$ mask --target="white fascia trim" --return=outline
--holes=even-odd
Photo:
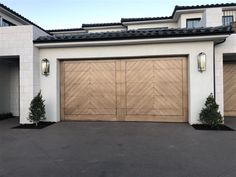
[[[233,6],[229,7],[222,7],[222,11],[232,10],[236,10],[236,6]]]
[[[12,18],[20,23],[22,23],[22,25],[32,25],[30,23],[21,18],[10,12],[3,8],[0,8],[5,15],[10,17],[11,18]]]
[[[40,48],[60,48],[77,47],[81,47],[100,46],[110,46],[129,45],[147,44],[162,43],[171,43],[190,42],[209,41],[217,41],[222,40],[228,37],[230,35],[215,35],[213,36],[204,36],[190,37],[186,37],[178,38],[180,37],[170,38],[162,38],[148,39],[144,39],[124,40],[120,40],[102,41],[98,41],[78,42],[68,42],[48,43],[35,43],[34,46]]]
[[[200,8],[198,9],[193,9],[179,10],[176,11],[173,17],[173,20],[177,21],[179,18],[181,14],[197,13],[202,13],[206,10],[204,8]]]
[[[87,33],[85,32],[87,31],[83,30],[84,31],[80,30],[75,31],[77,30],[73,31],[59,31],[55,32],[51,31],[50,33],[55,34],[65,34],[70,33],[68,34],[79,33]]]
[[[172,23],[175,21],[172,19],[161,19],[159,20],[147,20],[141,21],[127,22],[122,22],[123,25],[130,25],[143,24],[147,24],[162,23]]]
[[[91,30],[96,29],[94,30],[99,29],[115,29],[120,28],[121,29],[125,29],[125,27],[121,25],[117,25],[113,26],[106,26],[92,27],[83,27],[83,29],[87,30]]]

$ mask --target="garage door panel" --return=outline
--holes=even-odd
[[[126,74],[126,82],[146,82],[151,79],[152,79],[153,75],[153,71],[147,70],[149,71],[142,71],[136,70],[138,71],[127,71]]]
[[[93,95],[89,96],[89,102],[91,103],[91,107],[89,108],[112,108],[116,109],[116,97],[113,95]]]
[[[88,109],[88,113],[86,114],[91,115],[116,115],[116,109],[100,108],[99,109],[91,108],[92,109]]]
[[[155,110],[156,111],[154,115],[161,116],[182,116],[182,111],[181,111],[178,109],[168,108],[170,109],[166,108],[161,109]]]
[[[74,112],[75,110],[80,109],[80,110],[88,108],[90,106],[89,103],[90,105],[89,98],[86,96],[81,96],[79,97],[72,97],[65,99],[65,110],[66,114],[71,113],[69,112]]]
[[[88,95],[89,91],[89,85],[83,84],[72,84],[74,85],[70,85],[68,88],[68,85],[65,89],[65,96],[66,98],[71,97],[75,97],[81,95]]]
[[[148,78],[146,78],[140,82],[140,79],[137,79],[137,83],[130,82],[133,75],[141,77],[138,70],[135,70],[127,72],[126,75],[127,94],[126,98],[127,104],[127,114],[139,114],[156,115],[154,116],[163,115],[176,115],[184,117],[183,108],[183,91],[183,82],[185,82],[183,76],[183,64],[182,60],[176,60],[172,59],[167,61],[165,60],[152,60],[149,64],[149,72]],[[143,62],[136,61],[135,65],[137,66],[142,65]],[[127,63],[131,63],[128,60]]]
[[[149,95],[141,96],[143,95],[139,96],[135,95],[136,96],[130,95],[132,96],[128,96],[126,97],[127,101],[127,108],[134,108],[138,109],[141,108],[139,109],[144,108],[153,108],[153,96],[147,96]]]
[[[115,61],[109,61],[101,62],[97,61],[95,62],[90,62],[90,67],[91,71],[103,71],[101,72],[108,71],[115,71]]]
[[[136,83],[130,82],[132,83],[127,83],[126,86],[126,94],[129,96],[133,96],[148,95],[153,95],[153,83],[151,82],[140,83]]]
[[[183,115],[183,106],[182,99],[178,97],[168,96],[156,96],[155,99],[155,103],[154,107],[158,114],[156,115]]]
[[[88,73],[89,72],[66,72],[65,75],[65,82],[66,86],[68,85],[82,83],[82,82],[84,83],[89,82],[89,78],[90,80]]]
[[[114,83],[93,83],[95,84],[90,84],[90,88],[92,93],[94,94],[92,95],[108,95],[115,96],[116,94],[116,84]]]
[[[130,115],[155,115],[155,110],[153,110],[153,108],[138,109],[127,108],[127,113],[128,117]]]
[[[182,69],[182,59],[164,58],[166,59],[164,59],[156,60],[155,62],[154,69],[157,70],[176,69]]]
[[[116,75],[115,76],[115,71],[91,71],[89,77],[90,75],[89,80],[90,82],[95,83],[115,83],[115,79]]]
[[[223,67],[224,73],[224,115],[227,116],[236,116],[236,63],[224,63]]]
[[[145,58],[147,59],[112,60],[68,61],[62,62],[62,87],[61,91],[62,99],[62,117],[66,120],[96,120],[147,121],[153,121],[182,122],[186,121],[187,103],[187,98],[186,59],[182,57],[173,57],[169,58]]]
[[[155,93],[153,94],[157,95],[161,95],[160,96],[164,95],[169,96],[167,95],[174,96],[180,97],[181,100],[182,98],[182,92],[183,92],[181,83],[159,83],[154,85],[155,89]]]
[[[144,61],[131,60],[127,60],[126,63],[126,69],[127,73],[129,71],[149,71],[153,69],[153,62],[152,60],[146,61],[142,60]]]
[[[161,70],[157,71],[159,70],[155,71],[153,72],[155,72],[154,77],[154,82],[160,83],[160,82],[164,83],[165,81],[166,83],[173,82],[177,82],[181,83],[183,78],[182,77],[182,71],[174,70],[172,70],[167,71]]]
[[[89,69],[89,64],[87,63],[83,63],[77,62],[76,64],[72,63],[66,63],[65,66],[65,72],[87,72]]]

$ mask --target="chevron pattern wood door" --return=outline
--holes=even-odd
[[[183,57],[173,57],[169,58],[156,58],[117,60],[65,61],[61,63],[61,116],[63,120],[99,120],[122,121],[154,121],[177,122],[185,122],[187,117],[187,70],[186,59]]]
[[[236,63],[225,63],[223,64],[224,82],[224,115],[227,116],[236,116]]]
[[[109,119],[114,120],[116,119],[116,84],[115,61],[72,61],[68,62],[63,62],[62,68],[64,80],[64,86],[63,90],[64,94],[64,110],[64,119],[75,120],[105,120]]]
[[[159,59],[137,60],[132,60],[126,61],[126,90],[127,112],[126,120],[140,120],[159,121],[163,121],[167,122],[171,121],[178,122],[186,122],[187,106],[187,95],[186,64],[186,60],[183,58],[161,58]]]

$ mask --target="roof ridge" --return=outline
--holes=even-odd
[[[174,7],[181,8],[187,8],[198,7],[202,8],[200,7],[216,7],[229,6],[233,6],[231,5],[236,6],[236,3],[232,2],[230,3],[216,3],[208,4],[194,5],[185,5],[187,6],[183,5],[177,5]]]
[[[173,18],[174,15],[177,10],[195,9],[200,8],[210,8],[219,7],[232,6],[236,6],[236,3],[232,2],[233,3],[222,3],[210,4],[194,5],[191,6],[191,5],[184,6],[180,5],[176,5],[171,16],[167,16],[153,17],[143,17],[127,18],[121,18],[121,22],[129,22],[136,21],[153,20],[160,20],[169,19]]]

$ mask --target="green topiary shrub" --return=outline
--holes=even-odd
[[[223,123],[223,118],[219,110],[219,105],[216,103],[212,93],[207,97],[206,103],[205,101],[205,106],[202,110],[200,114],[200,121],[204,124],[206,124],[212,127],[216,127]]]
[[[31,102],[29,110],[30,110],[28,120],[31,122],[35,123],[37,127],[38,123],[42,120],[45,120],[46,119],[45,114],[45,107],[44,103],[45,99],[44,101],[42,97],[41,90],[33,99]]]

